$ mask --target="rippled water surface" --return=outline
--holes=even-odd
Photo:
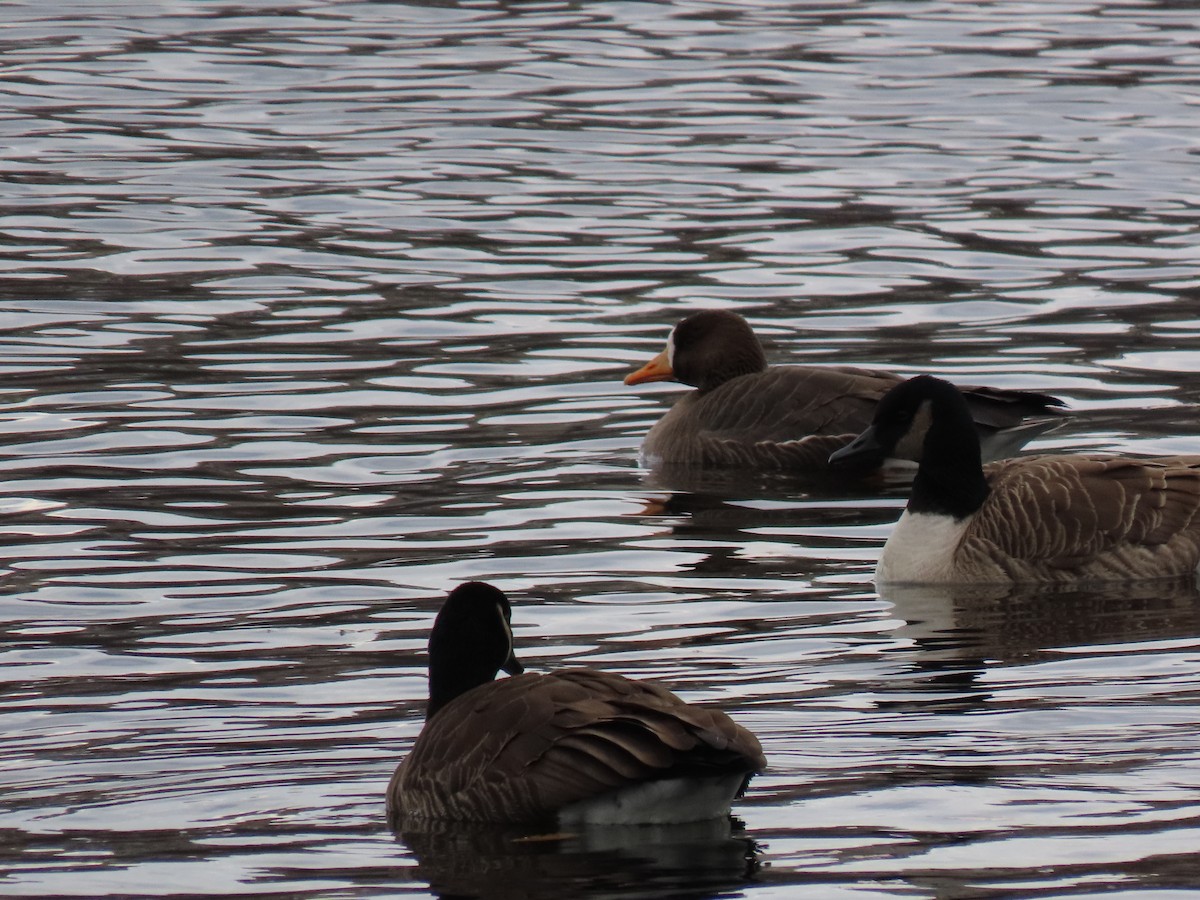
[[[1200,46],[1193,8],[1165,2],[779,4],[771,2],[178,3],[1,4],[0,390],[0,654],[0,894],[143,895],[614,897],[1170,897],[1200,890],[1200,602],[1192,585],[1049,594],[876,594],[872,564],[903,503],[903,489],[840,491],[776,478],[674,477],[638,468],[639,440],[681,388],[625,388],[620,378],[659,349],[671,325],[694,306],[736,307],[755,324],[775,361],[861,364],[1058,393],[1076,412],[1040,449],[1195,452],[1200,363]],[[466,578],[490,579],[512,595],[517,639],[530,668],[576,662],[663,681],[691,700],[719,704],[760,736],[771,764],[726,825],[527,843],[500,832],[393,835],[382,816],[386,780],[422,725],[426,629],[446,590]]]

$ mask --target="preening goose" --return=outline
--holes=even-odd
[[[670,379],[698,388],[682,396],[646,435],[640,453],[647,464],[668,463],[699,467],[720,467],[807,472],[826,470],[830,453],[841,447],[870,424],[877,403],[902,377],[891,373],[850,367],[768,366],[761,345],[745,319],[729,310],[705,310],[687,316],[673,328],[663,352],[623,380],[627,386]],[[1061,401],[1045,394],[980,387],[964,387],[986,459],[1008,457],[1033,437],[1058,425],[1064,412]]]
[[[546,674],[524,673],[513,652],[509,601],[500,590],[483,582],[468,582],[453,589],[434,622],[429,641],[429,701],[425,724],[408,756],[398,766],[388,788],[388,813],[393,823],[429,819],[501,823],[621,824],[695,821],[727,814],[731,802],[766,764],[758,739],[719,710],[688,705],[660,685],[584,668],[558,670]],[[514,677],[493,681],[500,668]]]
[[[937,583],[1114,582],[1193,575],[1200,560],[1200,455],[1143,459],[1096,455],[1052,455],[1011,459],[982,466],[979,443],[965,399],[952,384],[929,376],[919,376],[894,387],[879,404],[873,422],[853,443],[831,455],[831,465],[854,464],[859,454],[874,460],[880,453],[919,462],[907,508],[887,540],[875,576],[878,583]]]

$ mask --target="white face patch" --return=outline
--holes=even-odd
[[[669,335],[665,350],[666,350],[667,360],[669,366],[674,370],[675,338],[675,329],[674,327]]]
[[[894,458],[918,462],[922,459],[925,440],[932,423],[931,401],[925,399],[918,408],[907,430],[897,444],[892,454]]]
[[[507,639],[507,649],[506,658],[512,654],[514,647],[514,638],[510,622],[505,615],[503,606],[498,603],[497,609],[498,616],[504,628]]]

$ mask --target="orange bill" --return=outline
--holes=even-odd
[[[634,385],[651,382],[670,380],[674,374],[668,358],[668,351],[665,349],[639,369],[625,377],[624,384],[629,385]]]

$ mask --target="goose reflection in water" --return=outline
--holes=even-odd
[[[544,834],[510,828],[426,820],[416,829],[397,832],[417,860],[417,873],[439,896],[560,900],[567,897],[705,897],[720,894],[752,881],[760,866],[760,850],[736,817],[727,817],[699,822],[649,826],[592,826],[571,832]]]
[[[1188,579],[1090,587],[1043,585],[888,586],[881,589],[880,599],[889,604],[900,623],[891,633],[900,645],[891,652],[911,658],[907,676],[893,680],[876,705],[894,711],[977,712],[995,701],[996,682],[987,676],[998,668],[1074,658],[1104,657],[1145,643],[1200,636],[1200,590]]]
[[[984,660],[1002,663],[1016,662],[1066,648],[1106,644],[1116,645],[1200,635],[1200,592],[1191,579],[1166,579],[1125,584],[1088,586],[1058,585],[886,585],[880,587],[880,598],[891,605],[896,616],[905,622],[893,634],[909,640],[923,659]]]

